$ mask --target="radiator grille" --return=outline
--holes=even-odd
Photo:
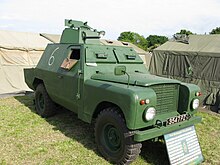
[[[175,111],[177,111],[178,103],[179,85],[177,84],[164,84],[162,85],[157,85],[151,86],[152,88],[155,92],[157,96],[157,102],[156,109],[158,114],[170,112]]]

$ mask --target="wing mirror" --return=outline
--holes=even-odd
[[[119,76],[122,75],[126,74],[126,66],[116,66],[114,70],[114,74]]]
[[[121,75],[125,75],[125,73],[128,77],[127,89],[128,88],[129,88],[130,79],[130,75],[126,72],[126,66],[116,66],[114,70],[114,75],[120,76]]]

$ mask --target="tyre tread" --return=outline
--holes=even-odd
[[[37,112],[41,117],[46,118],[53,116],[55,114],[56,106],[55,104],[51,99],[47,92],[45,87],[43,83],[42,83],[38,85],[35,92],[35,97],[37,92],[41,92],[45,99],[45,110],[42,112],[38,111],[37,108],[36,106],[36,109]],[[36,97],[34,98],[36,99]],[[35,101],[36,104],[36,100]]]
[[[124,138],[127,138],[125,146],[125,151],[123,156],[120,160],[116,161],[115,161],[108,157],[105,157],[105,154],[104,156],[102,152],[102,154],[105,158],[111,162],[113,163],[126,165],[131,163],[137,158],[141,151],[142,144],[137,142],[133,141],[132,136],[129,136]],[[99,138],[98,135],[96,131],[97,131],[96,129],[98,125],[99,119],[106,115],[111,117],[115,117],[122,127],[124,132],[125,133],[129,134],[130,133],[127,127],[126,128],[125,120],[123,116],[119,111],[117,107],[110,107],[101,111],[98,116],[96,120],[95,127],[95,136],[96,142],[98,146],[99,149],[100,147],[98,143],[97,138]]]

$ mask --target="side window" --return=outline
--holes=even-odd
[[[70,49],[69,53],[68,54],[67,59],[66,57],[60,67],[64,69],[69,70],[77,63],[80,58],[80,49]]]
[[[69,58],[72,59],[79,60],[80,58],[80,49],[71,49],[70,55]]]

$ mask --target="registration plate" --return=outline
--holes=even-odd
[[[181,122],[187,120],[191,119],[190,118],[190,115],[188,114],[184,114],[177,116],[169,118],[168,120],[167,118],[166,125],[169,125]]]

